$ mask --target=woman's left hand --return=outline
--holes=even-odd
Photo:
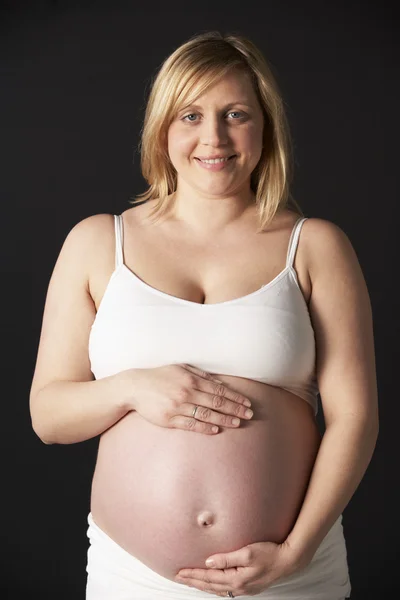
[[[231,591],[234,597],[242,595],[257,595],[281,578],[292,574],[308,564],[304,559],[300,560],[291,547],[285,542],[278,544],[271,542],[257,542],[246,546],[236,551],[223,554],[216,554],[209,557],[214,560],[215,566],[203,569],[196,568],[192,569],[181,569],[177,574],[175,581],[208,593],[223,597],[227,597],[227,591]]]

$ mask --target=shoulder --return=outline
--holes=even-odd
[[[371,315],[371,305],[366,280],[355,249],[349,237],[342,228],[330,221],[318,218],[308,218],[303,224],[302,238],[305,259],[311,283],[310,310],[316,321],[323,314],[334,321],[340,317],[337,311],[347,311],[348,314],[361,313],[368,319]]]
[[[77,222],[69,231],[64,240],[55,265],[55,272],[59,271],[61,266],[67,269],[67,272],[73,268],[82,279],[87,280],[98,262],[111,253],[113,256],[113,250],[115,245],[114,222],[114,215],[102,213],[89,216]]]
[[[103,213],[89,216],[76,223],[69,231],[65,239],[63,246],[63,250],[67,249],[72,252],[83,253],[82,256],[86,256],[95,255],[110,243],[114,243],[114,215]]]
[[[114,230],[114,216],[111,214],[102,213],[100,214],[95,214],[87,217],[76,223],[69,231],[66,239],[72,243],[85,246],[96,240],[96,239],[101,240],[104,235],[112,235]]]
[[[322,218],[309,217],[302,223],[301,241],[311,280],[315,279],[320,274],[332,268],[336,271],[342,269],[357,269],[358,261],[357,254],[349,237],[342,228],[333,222]]]

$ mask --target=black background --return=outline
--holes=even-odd
[[[399,358],[395,342],[399,339],[398,297],[395,292],[398,275],[398,105],[398,23],[388,2],[249,1],[225,3],[203,2],[6,2],[0,11],[1,106],[1,160],[2,233],[1,238],[3,363],[1,417],[2,507],[0,591],[5,598],[84,599],[87,542],[86,533],[91,481],[99,439],[66,446],[42,444],[31,428],[28,401],[48,280],[66,234],[80,220],[94,213],[119,213],[128,208],[129,197],[145,190],[137,147],[150,80],[164,59],[191,35],[210,29],[243,33],[256,43],[270,61],[285,99],[295,147],[296,169],[293,192],[306,215],[329,219],[346,231],[356,251],[367,282],[373,309],[381,425],[378,443],[367,473],[343,515],[354,600],[377,600],[397,596],[399,515],[398,466],[398,420],[400,415],[397,379]]]

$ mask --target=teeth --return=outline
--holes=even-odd
[[[227,158],[217,158],[219,159],[214,159],[204,160],[198,159],[202,162],[209,164],[214,164],[222,162],[225,162],[229,159]]]

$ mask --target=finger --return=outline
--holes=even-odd
[[[217,412],[206,406],[197,405],[185,403],[179,407],[181,414],[188,417],[193,415],[194,408],[198,406],[194,418],[199,421],[227,427],[238,427],[240,424],[240,418],[226,414],[221,414],[221,412]],[[207,399],[203,401],[209,403],[211,402]]]
[[[182,415],[173,416],[169,421],[172,427],[189,431],[211,435],[214,435],[219,432],[218,426],[214,424],[203,422],[195,418]]]
[[[230,390],[228,386],[218,379],[213,377],[212,375],[205,371],[191,365],[183,364],[181,366],[197,375],[207,383],[201,381],[198,388],[199,390],[209,394],[213,394],[223,396],[236,403],[244,405],[248,407],[251,406],[251,401],[245,396],[233,390]],[[219,384],[216,387],[215,383]]]
[[[210,408],[220,413],[234,416],[238,418],[251,419],[253,415],[252,411],[248,408],[251,404],[250,400],[242,394],[230,389],[219,380],[212,380],[209,374],[195,367],[188,366],[190,371],[201,373],[192,384],[194,389],[200,391],[203,397],[199,400],[195,399],[196,404]],[[232,425],[232,421],[224,422],[226,421],[214,418],[212,422],[222,425]],[[189,416],[188,410],[193,411],[194,406],[187,406],[185,415]],[[209,420],[205,413],[202,420],[207,421]],[[189,365],[183,365],[185,368]],[[233,426],[241,424],[237,423]]]
[[[229,415],[248,420],[252,418],[253,414],[252,410],[246,405],[247,399],[240,394],[229,389],[223,384],[214,383],[208,382],[208,392],[201,391],[199,396],[195,395],[193,402],[199,405],[211,408],[213,410],[223,414]]]
[[[228,589],[227,587],[235,585],[237,582],[234,583],[234,578],[237,574],[236,569],[229,569],[225,570],[215,569],[216,570],[208,569],[182,569],[177,573],[176,580],[180,579],[186,583],[189,580],[198,582],[208,583],[212,585],[221,585]]]
[[[206,565],[211,569],[215,568],[218,569],[226,569],[234,567],[248,567],[251,563],[253,553],[250,547],[246,546],[244,547],[232,552],[223,554],[217,554],[213,555],[206,559]]]
[[[223,396],[229,400],[247,406],[251,406],[251,403],[249,399],[238,392],[232,390],[225,384],[221,380],[214,377],[209,373],[191,365],[184,364],[180,365],[206,381],[199,381],[199,385],[198,389],[202,392],[219,396]],[[220,385],[215,385],[216,383]]]
[[[215,379],[207,382],[202,382],[199,388],[201,392],[202,391],[212,395],[216,397],[214,402],[218,403],[218,397],[220,397],[229,400],[232,404],[239,404],[240,406],[249,407],[251,406],[251,401],[245,396],[234,390],[232,390],[225,384],[219,380]]]

